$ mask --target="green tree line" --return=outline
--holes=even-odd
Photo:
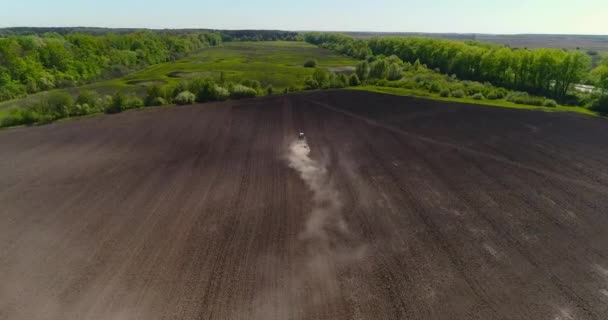
[[[152,32],[156,34],[176,36],[179,35],[186,35],[194,33],[211,33],[220,34],[224,41],[274,41],[278,40],[289,41],[299,40],[299,33],[291,31],[271,30],[225,30],[203,29],[158,29],[124,28],[76,27],[13,27],[9,28],[0,28],[0,37],[32,35],[43,35],[47,33],[54,33],[62,35],[77,34],[99,35],[116,34],[122,35],[143,32]]]
[[[94,35],[77,33],[64,35],[53,33],[46,33],[42,35],[23,35],[0,38],[0,101],[18,98],[24,95],[57,88],[68,87],[92,82],[96,80],[117,77],[149,65],[175,60],[187,53],[204,47],[220,45],[222,38],[220,34],[209,32],[186,33],[175,35],[157,33],[145,31],[127,34],[114,34]]]
[[[366,55],[395,55],[405,62],[413,63],[418,61],[430,68],[445,74],[454,75],[460,79],[484,82],[511,89],[550,96],[560,100],[565,99],[572,84],[579,83],[588,76],[591,62],[589,56],[577,50],[568,51],[557,49],[539,49],[535,50],[517,49],[471,41],[466,42],[440,39],[413,37],[378,37],[367,40],[355,39],[345,35],[326,33],[305,33],[304,41],[361,59]]]

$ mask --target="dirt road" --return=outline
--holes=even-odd
[[[608,317],[608,120],[560,113],[534,112],[445,103],[360,92],[336,91],[133,112],[0,132],[0,319],[22,320],[55,319],[490,319],[602,320]],[[306,141],[296,139],[300,131],[306,132]]]

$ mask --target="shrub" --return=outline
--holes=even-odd
[[[349,81],[349,85],[352,86],[358,86],[362,83],[361,82],[359,78],[356,73],[354,73],[350,76]]]
[[[441,97],[450,97],[450,91],[448,89],[445,89],[441,90],[439,94],[440,94]]]
[[[467,81],[463,81],[463,83],[465,87],[465,93],[470,96],[473,96],[479,93],[479,94],[483,94],[487,89],[485,86],[477,82]]]
[[[316,80],[311,76],[310,76],[306,78],[305,82],[305,86],[306,90],[315,90],[320,88],[319,82]]]
[[[71,114],[71,110],[74,104],[74,102],[70,94],[66,92],[61,91],[57,91],[50,94],[46,101],[42,101],[39,107],[40,113],[45,113],[56,119],[68,117]]]
[[[132,109],[142,108],[144,105],[144,101],[140,98],[136,96],[132,96],[126,97],[124,103],[123,110]]]
[[[119,113],[122,112],[125,104],[125,99],[121,92],[117,92],[112,98],[111,103],[105,108],[105,112],[109,114]]]
[[[81,106],[81,107],[86,104],[87,105],[91,108],[95,108],[96,104],[99,97],[97,93],[87,90],[83,90],[81,91],[80,91],[78,96],[75,102],[76,104]]]
[[[152,100],[153,101],[146,100],[145,102],[145,106],[161,106],[169,104],[164,98],[160,97],[157,97]]]
[[[266,94],[270,96],[271,95],[273,94],[273,87],[272,85],[268,85],[266,89]]]
[[[307,68],[315,68],[317,65],[317,61],[313,59],[309,60],[308,60],[304,63],[304,67]]]
[[[465,93],[461,90],[457,90],[451,93],[452,97],[459,98],[463,98],[465,95]]]
[[[374,62],[370,65],[369,79],[370,78],[381,79],[385,79],[387,76],[388,66],[385,60],[378,60]]]
[[[330,79],[330,74],[327,70],[320,68],[316,68],[312,76],[314,80],[318,83],[320,89],[321,88],[325,88],[331,86]]]
[[[492,91],[487,95],[487,99],[492,100],[496,100],[498,99],[498,95],[497,95],[496,91]]]
[[[547,99],[543,102],[543,106],[548,107],[557,107],[557,102],[555,100],[551,99]]]
[[[330,73],[328,82],[326,86],[324,87],[333,88],[343,88],[347,86],[348,84],[348,79],[345,74],[341,74],[339,75],[334,73]]]
[[[368,61],[363,61],[357,64],[355,73],[361,81],[365,80],[368,78],[370,71],[370,65]]]
[[[144,102],[146,106],[156,106],[166,104],[166,101],[163,97],[163,95],[161,87],[157,85],[154,85],[147,88],[147,94]],[[165,103],[161,103],[161,102],[165,102]]]
[[[22,125],[30,125],[41,121],[41,118],[39,114],[33,110],[29,109],[18,108],[14,108],[9,110],[7,115],[3,118],[1,124],[0,122],[0,127],[8,127]]]
[[[543,105],[544,99],[536,97],[531,97],[528,93],[524,92],[512,92],[507,95],[506,100],[518,104],[530,105],[541,106]]]
[[[605,115],[608,114],[608,96],[604,96],[600,97],[594,101],[591,105],[590,109],[597,112]]]
[[[525,92],[521,92],[515,91],[517,92],[512,92],[508,94],[506,98],[507,100],[508,101],[520,104],[525,104],[525,100],[526,102],[529,98],[529,94]]]
[[[417,83],[415,81],[411,80],[401,80],[397,83],[398,87],[409,89],[413,89],[417,87]]]
[[[72,107],[72,112],[71,116],[82,116],[87,115],[93,113],[91,110],[91,107],[86,103],[82,104],[75,104],[73,108]]]
[[[230,97],[234,99],[238,99],[255,97],[257,95],[257,91],[252,88],[239,84],[233,86],[230,92]]]
[[[485,98],[483,94],[481,93],[476,93],[470,97],[476,100],[484,100]]]
[[[341,88],[349,86],[349,78],[346,74],[342,73],[337,76],[339,84]]]
[[[261,86],[260,82],[256,80],[244,80],[240,83],[243,85],[247,87],[253,88],[253,89],[257,90],[262,87]]]
[[[496,94],[497,99],[502,99],[506,97],[509,93],[510,92],[506,89],[502,88],[499,88],[494,91]]]
[[[230,92],[226,88],[216,85],[214,85],[212,90],[214,97],[216,101],[223,101],[227,100],[230,96]]]
[[[210,80],[206,80],[200,85],[200,89],[196,95],[196,101],[201,103],[211,101],[221,101],[226,100],[230,96],[230,92],[226,89],[216,84]]]
[[[194,103],[196,99],[196,95],[192,93],[189,91],[184,91],[182,92],[181,92],[176,96],[174,100],[176,104],[181,105],[185,105],[192,104]]]
[[[429,87],[428,89],[429,91],[434,93],[438,93],[442,91],[442,88],[440,84],[436,82],[432,82],[428,87]]]
[[[401,79],[402,77],[402,71],[400,66],[396,63],[391,63],[388,68],[387,73],[386,71],[387,77],[387,79],[392,81]]]
[[[165,86],[166,88],[170,88],[170,94],[169,98],[173,98],[177,96],[180,93],[185,91],[189,91],[192,82],[185,81],[181,81],[175,85]]]

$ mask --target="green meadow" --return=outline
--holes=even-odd
[[[146,88],[153,84],[172,84],[188,79],[206,77],[218,79],[223,76],[226,81],[258,80],[264,88],[271,84],[277,93],[289,88],[302,88],[306,77],[313,74],[314,68],[304,68],[303,64],[310,59],[316,59],[318,67],[335,67],[354,66],[358,61],[339,54],[304,42],[286,41],[270,41],[268,42],[228,42],[219,47],[206,48],[183,59],[166,63],[158,64],[121,78],[96,83],[80,87],[61,89],[75,95],[82,89],[94,90],[101,94],[111,95],[118,91],[125,93],[145,94]],[[49,93],[37,93],[25,98],[7,101],[0,103],[0,110],[15,106],[20,107],[36,101],[43,95]]]
[[[549,112],[570,112],[588,115],[597,115],[597,112],[588,109],[588,108],[558,105],[557,107],[551,107],[535,106],[518,104],[504,100],[478,100],[467,97],[462,98],[450,97],[442,97],[438,94],[431,93],[427,91],[423,90],[377,86],[363,86],[347,88],[350,90],[359,90],[401,96],[408,96],[420,98],[444,101],[456,102],[474,104],[495,107],[518,109],[535,110]]]

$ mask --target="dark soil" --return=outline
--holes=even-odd
[[[0,132],[0,319],[484,319],[601,320],[608,316],[608,120],[577,115],[493,108],[351,91],[333,91],[132,112]],[[302,130],[312,153],[294,165],[289,147]]]

